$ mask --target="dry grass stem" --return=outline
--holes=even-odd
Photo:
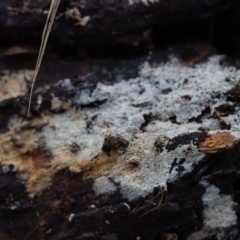
[[[49,35],[52,27],[57,10],[60,2],[60,0],[52,0],[51,3],[47,18],[44,29],[43,31],[41,44],[37,61],[35,69],[31,79],[31,89],[29,102],[27,114],[27,117],[29,117],[33,90],[36,79],[42,60],[45,50]]]
[[[159,209],[159,208],[162,204],[164,196],[167,198],[167,191],[163,190],[165,189],[160,189],[157,195],[157,196],[150,200],[150,202],[153,202],[156,198],[160,197],[159,201],[157,206],[141,215],[138,217],[141,217],[148,214],[149,213],[155,210]]]

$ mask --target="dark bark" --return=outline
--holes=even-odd
[[[1,181],[0,208],[1,206],[0,225],[1,225],[0,236],[4,239],[100,239],[121,239],[135,239],[139,236],[143,239],[160,239],[165,240],[164,233],[177,234],[179,240],[186,239],[188,235],[192,232],[202,228],[202,212],[204,208],[202,204],[201,198],[205,191],[204,187],[199,184],[199,180],[206,175],[212,174],[208,182],[215,185],[221,190],[221,194],[230,194],[236,202],[240,202],[239,193],[239,153],[236,148],[234,151],[212,155],[207,158],[198,165],[191,174],[183,177],[173,184],[169,184],[167,195],[163,198],[164,203],[158,209],[153,203],[159,204],[159,198],[152,199],[156,197],[159,189],[155,189],[154,193],[144,199],[140,199],[134,202],[129,202],[121,196],[118,192],[111,195],[96,195],[92,189],[93,180],[84,180],[82,174],[73,174],[68,171],[61,171],[55,176],[51,187],[44,191],[40,196],[33,199],[29,199],[24,184],[17,178],[15,173],[2,173],[0,177]],[[237,216],[239,214],[239,205],[236,209]]]
[[[177,31],[174,27],[175,24],[184,21],[191,21],[206,18],[219,11],[228,8],[231,2],[226,0],[204,1],[195,1],[181,0],[171,1],[169,0],[152,3],[148,2],[148,4],[140,3],[129,4],[128,0],[116,1],[107,0],[103,1],[95,1],[91,0],[87,1],[72,1],[62,0],[57,15],[75,7],[79,9],[82,17],[89,16],[91,20],[83,27],[74,25],[79,21],[72,19],[67,20],[65,15],[55,22],[51,34],[51,40],[53,44],[67,44],[97,47],[117,43],[133,44],[137,42],[148,42],[148,35],[143,32],[155,26],[173,28]],[[49,0],[37,1],[33,0],[27,1],[15,1],[3,0],[0,4],[0,40],[7,42],[22,42],[23,44],[32,43],[39,41],[46,18],[44,11],[48,10],[49,6]],[[161,34],[164,35],[164,28]]]

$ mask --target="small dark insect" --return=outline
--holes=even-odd
[[[102,147],[102,151],[107,152],[112,151],[110,150],[115,150],[128,147],[129,143],[124,137],[118,134],[111,134],[106,137],[105,136],[104,142]]]

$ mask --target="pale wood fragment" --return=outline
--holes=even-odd
[[[234,137],[228,132],[219,132],[215,134],[207,137],[204,141],[199,143],[199,151],[206,153],[215,153],[221,150],[228,149],[232,148],[234,145],[236,141],[235,137]]]

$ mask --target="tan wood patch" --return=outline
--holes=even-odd
[[[208,137],[204,140],[205,141],[199,143],[199,151],[206,153],[215,153],[221,150],[228,149],[233,147],[236,141],[235,137],[234,137],[228,132],[220,132]]]

